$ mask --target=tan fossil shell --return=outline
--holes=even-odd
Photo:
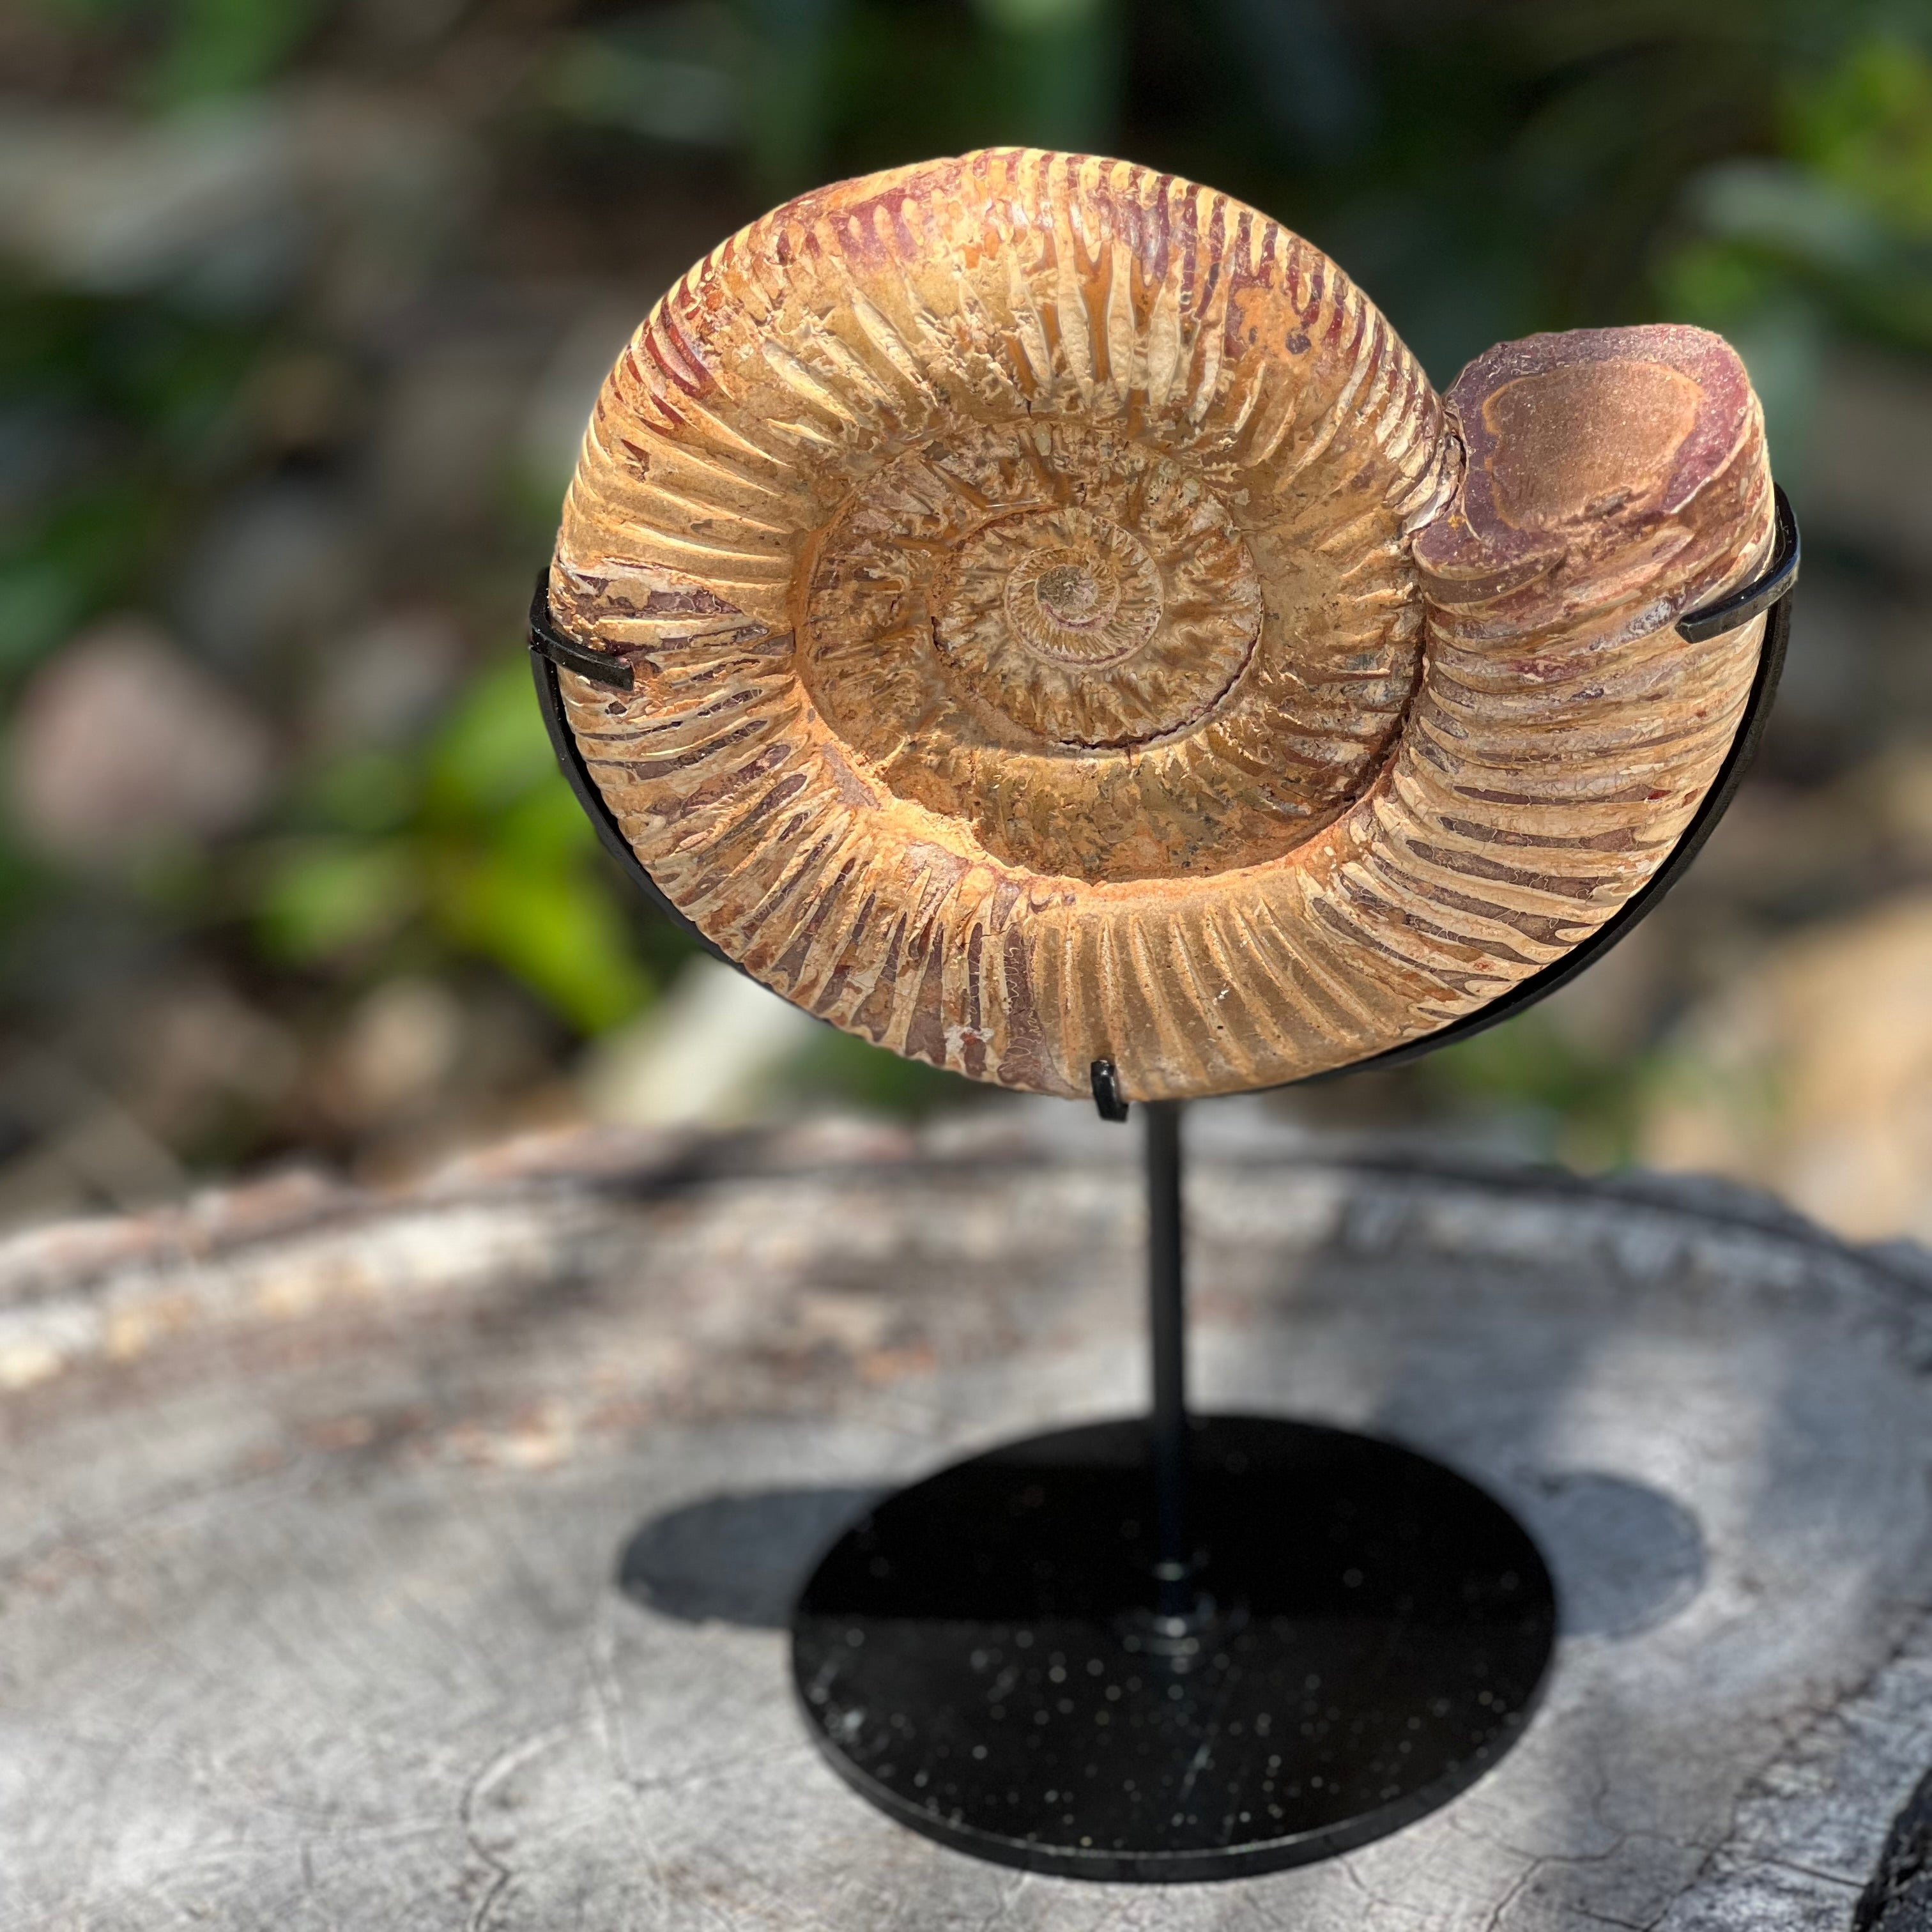
[[[604,383],[565,508],[550,582],[557,622],[634,668],[629,698],[565,673],[567,715],[595,781],[663,892],[729,956],[793,1001],[895,1051],[1016,1088],[1084,1094],[1094,1059],[1111,1057],[1133,1098],[1202,1095],[1288,1081],[1394,1046],[1480,1007],[1572,948],[1631,897],[1666,856],[1719,769],[1749,692],[1762,620],[1701,646],[1677,637],[1674,616],[1746,579],[1769,551],[1772,510],[1759,408],[1736,356],[1715,336],[1670,326],[1532,338],[1479,358],[1442,400],[1370,302],[1314,247],[1224,195],[1121,162],[998,150],[877,174],[798,198],[725,242],[657,304]]]

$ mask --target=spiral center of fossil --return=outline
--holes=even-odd
[[[815,696],[836,728],[863,746],[905,727],[926,743],[930,720],[954,718],[932,746],[980,738],[1019,753],[1101,755],[1144,746],[1199,725],[1227,700],[1248,665],[1262,628],[1263,602],[1255,560],[1228,509],[1197,473],[1126,437],[1075,424],[968,428],[902,455],[871,478],[827,532],[811,588],[806,650]]]
[[[1091,617],[1102,599],[1102,588],[1084,567],[1076,563],[1059,564],[1042,572],[1036,580],[1037,597],[1050,616],[1066,625],[1076,625]]]
[[[1060,418],[953,424],[860,475],[808,552],[807,573],[794,584],[800,676],[819,719],[872,783],[943,818],[966,822],[991,855],[1044,872],[1122,880],[1259,862],[1325,824],[1366,783],[1412,688],[1418,650],[1396,554],[1342,584],[1319,545],[1326,531],[1360,509],[1318,488],[1268,503],[1259,519],[1211,465],[1142,440],[1127,425]]]
[[[1120,662],[1139,651],[1156,631],[1164,606],[1160,572],[1142,542],[1110,520],[1078,507],[1000,518],[968,536],[959,548],[942,602],[937,636],[941,650],[962,664],[985,655],[989,670],[1001,648],[996,638],[977,634],[1003,620],[1010,643],[1040,664],[1067,671],[1095,670]]]

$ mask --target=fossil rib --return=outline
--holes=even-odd
[[[868,176],[798,198],[724,242],[658,304],[604,383],[565,507],[550,584],[557,622],[634,669],[628,698],[566,672],[567,712],[592,776],[662,890],[728,954],[788,998],[892,1050],[1013,1087],[1078,1095],[1102,1056],[1136,1099],[1206,1094],[1284,1082],[1381,1052],[1471,1012],[1568,951],[1636,893],[1667,855],[1719,770],[1748,694],[1763,620],[1697,646],[1676,636],[1675,617],[1746,580],[1769,551],[1773,509],[1759,406],[1735,353],[1706,332],[1671,326],[1535,337],[1479,357],[1442,399],[1369,301],[1312,245],[1224,195],[1121,162],[997,150]]]

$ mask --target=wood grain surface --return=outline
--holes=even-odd
[[[1105,1056],[1136,1099],[1251,1089],[1352,1063],[1471,1012],[1562,956],[1613,914],[1657,869],[1714,778],[1748,696],[1762,620],[1700,646],[1676,637],[1675,616],[1744,580],[1769,550],[1772,507],[1759,407],[1736,356],[1716,337],[1679,326],[1586,332],[1503,346],[1472,363],[1443,400],[1367,298],[1321,251],[1250,208],[1175,177],[1090,157],[996,150],[872,176],[798,198],[722,244],[658,304],[606,381],[563,512],[551,596],[565,629],[633,667],[628,699],[566,673],[568,714],[591,771],[638,854],[673,902],[729,956],[797,1004],[894,1051],[1011,1087],[1074,1095]]]
[[[1677,1181],[1600,1185],[1309,1144],[1238,1101],[1190,1118],[1198,1403],[1370,1428],[1445,1458],[1521,1513],[1558,1576],[1564,1628],[1550,1693],[1525,1739],[1480,1784],[1408,1832],[1326,1864],[1232,1884],[1136,1888],[1030,1876],[952,1854],[875,1813],[820,1763],[793,1707],[782,1622],[820,1546],[878,1492],[996,1441],[1142,1404],[1139,1138],[1063,1104],[997,1100],[976,1120],[908,1134],[814,1127],[737,1143],[586,1134],[489,1153],[401,1193],[284,1184],[149,1216],[37,1231],[0,1245],[0,1928],[4,1932],[1845,1932],[1897,1815],[1932,1760],[1932,1496],[1924,1480],[1932,1265],[1922,1252],[1856,1252],[1764,1202]]]

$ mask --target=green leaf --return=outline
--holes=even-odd
[[[333,830],[351,833],[387,833],[400,830],[410,821],[421,795],[419,776],[412,760],[401,753],[385,750],[353,752],[335,760],[310,780],[296,798],[296,812]]]
[[[562,784],[534,694],[524,652],[485,673],[469,687],[431,750],[430,805],[433,814],[448,818],[499,814],[545,783]]]
[[[287,845],[275,854],[258,907],[256,924],[263,944],[269,951],[294,964],[315,964],[387,938],[406,920],[421,898],[418,868],[412,854],[400,841],[310,840]]]
[[[89,603],[88,587],[52,557],[31,555],[11,562],[0,562],[0,680],[10,680],[52,651],[85,616]]]
[[[149,76],[150,90],[160,102],[175,104],[244,91],[270,77],[298,50],[328,10],[322,0],[174,0],[169,40]]]
[[[496,850],[523,866],[568,867],[580,865],[598,850],[595,830],[560,774],[554,774],[554,781],[520,800],[503,814],[494,829],[491,842]]]
[[[1791,115],[1794,147],[1826,176],[1907,234],[1932,238],[1932,61],[1922,50],[1900,40],[1881,36],[1854,46],[1821,82],[1797,89]]]
[[[447,864],[435,881],[436,920],[447,938],[460,946],[493,958],[583,1033],[606,1030],[637,1012],[651,996],[652,982],[632,952],[626,926],[608,894],[580,869],[524,863],[513,856],[494,851],[470,862]]]

